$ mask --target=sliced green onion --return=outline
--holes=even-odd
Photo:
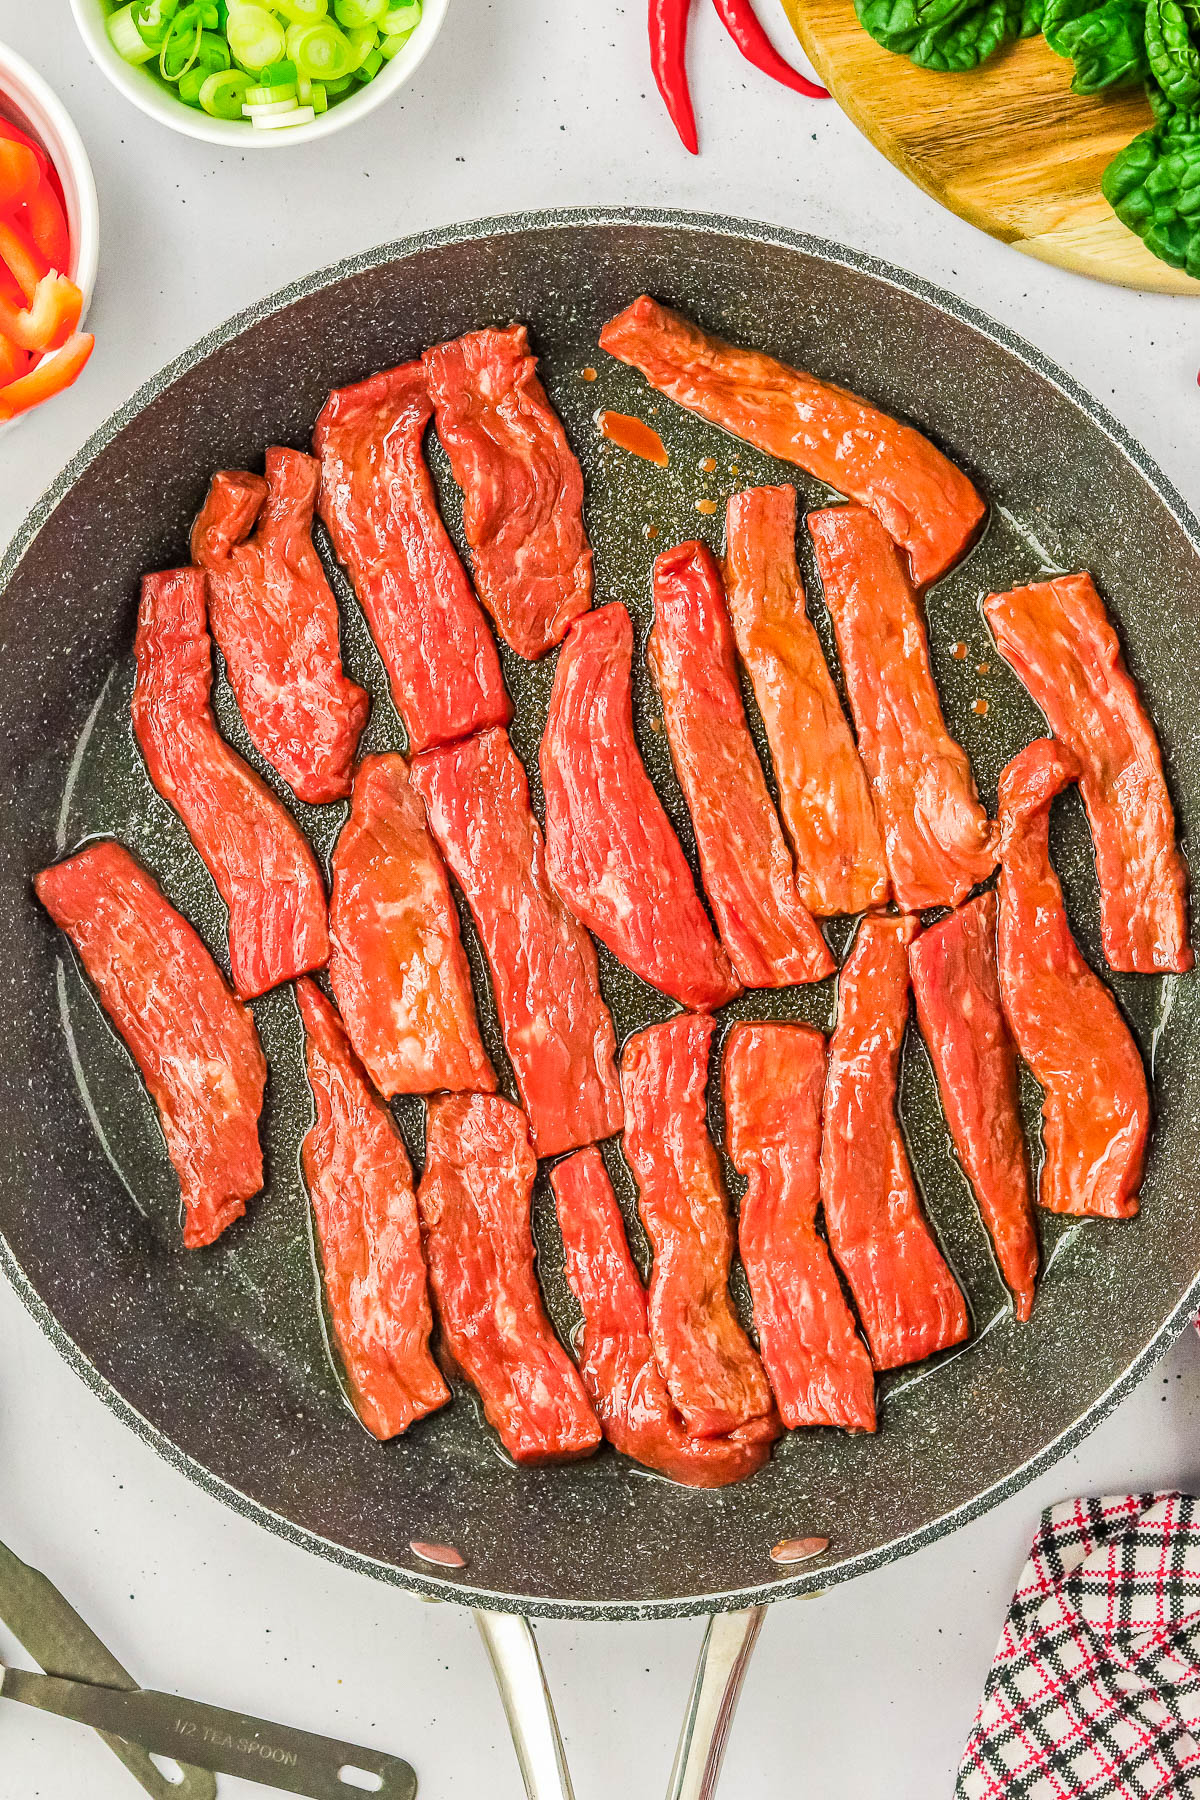
[[[403,3],[389,6],[380,23],[380,28],[384,35],[389,36],[408,33],[416,27],[422,15],[421,0],[403,0]]]
[[[255,122],[262,119],[293,112],[298,108],[295,96],[280,102],[253,105],[243,102],[243,114]]]
[[[329,10],[329,0],[275,0],[274,10],[292,23],[312,23],[326,16]]]
[[[373,27],[352,28],[345,33],[352,54],[351,73],[358,71],[376,48],[378,41],[378,31]]]
[[[159,58],[159,73],[165,81],[174,83],[195,64],[200,51],[203,33],[199,7],[184,7],[172,21],[162,41]]]
[[[310,106],[293,105],[282,109],[254,109],[251,121],[256,128],[264,130],[286,129],[311,122],[315,116],[314,109]]]
[[[407,43],[412,35],[411,30],[402,33],[389,36],[382,40],[379,46],[379,50],[383,59],[391,61]]]
[[[335,79],[327,79],[323,83],[327,96],[336,97],[348,91],[352,85],[352,76],[349,75]]]
[[[358,60],[347,37],[332,21],[324,20],[308,25],[291,25],[287,32],[287,51],[299,74],[328,84],[349,77]]]
[[[310,104],[315,115],[320,115],[327,111],[328,104],[325,87],[319,83],[311,83],[308,104]]]
[[[180,0],[140,0],[133,8],[133,21],[144,41],[156,49],[160,46],[179,7]]]
[[[244,110],[280,104],[292,105],[298,100],[297,83],[251,87],[246,92],[244,99]]]
[[[107,28],[110,40],[115,50],[127,62],[135,65],[147,63],[156,53],[155,47],[147,44],[138,29],[133,17],[135,7],[131,2],[108,17]]]
[[[199,106],[199,98],[201,89],[212,72],[197,64],[183,74],[177,85],[177,91],[180,99],[189,105]]]
[[[340,24],[347,29],[358,29],[377,24],[388,10],[389,0],[334,0],[334,14]]]
[[[264,67],[258,74],[258,85],[282,85],[296,82],[298,73],[294,63],[285,58]]]
[[[365,83],[371,80],[382,65],[384,59],[379,48],[375,46],[355,72],[355,78],[361,83]]]
[[[199,90],[199,102],[205,112],[216,118],[236,120],[241,118],[245,93],[251,84],[250,77],[242,70],[230,69],[209,75]]]
[[[265,6],[240,1],[230,9],[227,27],[227,37],[232,57],[246,69],[257,71],[282,58],[286,48],[284,27]]]
[[[202,34],[199,50],[192,72],[197,69],[205,73],[210,73],[226,69],[230,66],[230,56],[227,42],[224,37],[215,31],[205,30]]]

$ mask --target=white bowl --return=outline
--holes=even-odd
[[[71,248],[71,266],[66,272],[81,290],[85,314],[91,299],[98,266],[99,244],[99,212],[95,184],[88,156],[75,125],[54,92],[26,61],[0,43],[0,113],[40,143],[54,165],[63,188]]]
[[[174,98],[145,67],[129,64],[115,51],[107,31],[107,9],[102,0],[70,0],[76,22],[92,56],[115,86],[143,112],[180,133],[212,143],[244,149],[276,149],[327,136],[361,119],[404,86],[420,65],[443,24],[450,0],[424,0],[421,20],[402,49],[356,92],[330,105],[327,111],[306,124],[273,131],[258,129],[248,121],[219,120]]]
[[[71,248],[69,275],[82,293],[81,325],[89,307],[97,273],[99,250],[99,207],[91,166],[80,135],[61,102],[39,74],[21,57],[0,43],[0,114],[29,134],[43,147],[55,168],[62,186]],[[0,434],[17,426],[29,413],[0,421]]]

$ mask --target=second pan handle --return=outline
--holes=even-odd
[[[713,1800],[732,1719],[749,1661],[766,1613],[763,1606],[710,1616],[700,1653],[670,1780],[667,1800]],[[528,1800],[575,1800],[557,1720],[531,1623],[522,1615],[475,1610],[476,1624],[487,1648],[508,1719]]]
[[[532,1626],[526,1616],[475,1609],[475,1622],[488,1652],[509,1725],[528,1800],[575,1800],[558,1724]]]
[[[668,1788],[668,1800],[711,1800],[716,1790],[732,1720],[753,1650],[767,1611],[762,1605],[713,1615],[709,1620],[699,1657]]]

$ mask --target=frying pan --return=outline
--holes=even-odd
[[[655,550],[697,534],[719,548],[725,497],[751,482],[792,479],[811,508],[827,491],[660,401],[595,347],[599,324],[644,288],[731,336],[812,368],[916,422],[974,476],[992,505],[986,536],[928,600],[933,661],[951,727],[967,749],[989,805],[1005,760],[1044,724],[988,643],[979,597],[1051,569],[1089,566],[1112,603],[1159,731],[1186,847],[1200,831],[1200,533],[1189,509],[1118,424],[1035,351],[949,295],[850,251],[772,227],[682,213],[577,210],[486,221],[411,238],[314,276],[231,321],[166,370],[105,425],[37,506],[2,565],[4,653],[0,668],[0,1005],[9,1024],[0,1054],[0,1227],[4,1267],[31,1311],[105,1403],[193,1479],[295,1543],[408,1588],[498,1611],[614,1618],[739,1609],[830,1585],[915,1548],[1001,1499],[1067,1449],[1144,1371],[1196,1304],[1200,1217],[1192,1189],[1200,1154],[1199,984],[1186,979],[1110,978],[1153,1069],[1157,1119],[1142,1213],[1135,1224],[1042,1220],[1045,1272],[1032,1323],[1015,1323],[966,1184],[950,1155],[928,1061],[912,1033],[903,1060],[901,1115],[929,1215],[969,1297],[976,1330],[966,1349],[883,1379],[880,1434],[792,1433],[753,1481],[718,1494],[688,1492],[607,1453],[573,1467],[519,1471],[498,1452],[469,1393],[389,1446],[370,1440],[345,1403],[322,1317],[297,1147],[309,1123],[298,1018],[286,990],[255,1004],[272,1069],[265,1120],[267,1191],[211,1251],[180,1250],[176,1189],[147,1098],[62,943],[31,899],[30,873],[90,835],[113,831],[142,858],[223,960],[223,912],[183,829],[150,789],[128,732],[132,640],[139,575],[187,558],[188,527],[216,467],[258,466],[269,442],[305,446],[326,391],[483,322],[529,321],[547,383],[585,467],[600,600],[625,600],[644,635]],[[1054,848],[1081,945],[1100,962],[1094,874],[1082,811],[1070,795],[1055,814]],[[349,669],[376,697],[366,749],[404,744],[358,611],[337,572]],[[602,443],[590,419],[600,404],[649,417],[671,449],[662,472]],[[505,659],[518,710],[513,737],[533,776],[554,659],[533,667]],[[575,1323],[543,1176],[534,1221],[548,1306],[565,1336]],[[743,997],[721,1017],[805,1017],[828,1029],[834,996],[830,982],[808,991]],[[636,710],[648,764],[690,854],[690,830],[643,675]],[[602,956],[602,977],[620,1035],[668,1012],[667,1004]],[[479,948],[465,924],[486,1034],[508,1082]],[[790,1569],[769,1559],[780,1539],[826,1536],[826,1553]],[[296,808],[325,857],[342,812]],[[435,444],[430,450],[450,529],[460,532],[459,505]],[[464,1569],[431,1567],[412,1541],[457,1546]],[[230,738],[256,762],[221,679],[217,707]],[[613,1158],[636,1253],[646,1259],[627,1177]],[[419,1165],[420,1107],[398,1110]],[[806,567],[818,627],[832,645],[812,566]]]

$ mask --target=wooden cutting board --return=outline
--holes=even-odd
[[[1071,63],[1055,55],[1040,36],[1015,44],[972,73],[942,74],[924,70],[876,45],[858,23],[851,0],[782,0],[811,64],[850,118],[893,163],[941,203],[975,225],[1032,256],[1108,282],[1150,291],[1200,296],[1200,282],[1158,260],[1114,217],[1100,190],[1101,173],[1114,155],[1153,121],[1141,88],[1093,98],[1070,93]]]

